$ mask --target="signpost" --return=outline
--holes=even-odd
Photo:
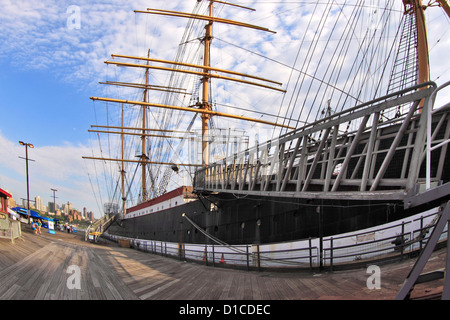
[[[50,220],[48,220],[48,233],[53,234],[55,234],[54,225],[54,221]]]

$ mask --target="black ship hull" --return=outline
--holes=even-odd
[[[211,203],[204,198],[172,208],[158,212],[137,217],[124,219],[114,223],[107,232],[114,235],[131,238],[154,240],[178,243],[214,243],[210,238],[198,230],[189,220],[212,236],[232,245],[241,244],[269,243],[289,241],[335,235],[371,227],[398,220],[416,213],[411,210],[404,210],[402,201],[316,200],[284,198],[270,198],[260,199],[253,197],[247,197],[243,199],[237,199],[232,195],[221,195],[215,210],[211,210]],[[183,213],[190,219],[183,218]]]
[[[404,201],[408,194],[417,194],[420,185],[425,186],[427,168],[424,154],[425,130],[419,124],[423,122],[422,112],[413,117],[410,111],[411,120],[380,126],[377,131],[371,130],[360,136],[357,144],[352,152],[348,151],[349,145],[346,136],[334,139],[335,149],[344,149],[345,155],[335,151],[334,164],[342,164],[344,155],[348,161],[339,183],[335,175],[328,183],[338,188],[324,193],[324,188],[328,190],[324,173],[330,168],[324,154],[332,151],[318,150],[317,143],[305,148],[305,155],[297,149],[283,152],[283,147],[277,148],[280,166],[292,163],[277,172],[287,183],[285,189],[281,189],[283,179],[277,179],[275,172],[270,176],[258,176],[260,162],[252,164],[244,161],[245,167],[232,162],[225,164],[220,162],[197,171],[193,186],[198,199],[175,207],[135,217],[128,216],[110,228],[110,233],[125,237],[181,243],[213,243],[204,232],[228,244],[262,244],[330,236],[364,229],[399,220],[442,204],[434,203],[406,210]],[[450,149],[446,146],[450,135],[449,107],[447,106],[432,115],[433,145],[439,144],[444,146],[431,152],[430,175],[433,182],[438,185],[450,182]],[[371,180],[373,191],[361,187],[365,165],[360,163],[367,160],[374,170]],[[366,148],[372,138],[377,141],[374,151],[377,155],[375,160],[368,157]],[[244,180],[239,189],[239,176],[253,171],[251,179]],[[420,100],[427,93],[423,90],[412,94],[410,99]],[[297,179],[305,184],[303,192],[295,192]],[[298,161],[297,167],[292,165],[293,161],[281,161],[285,159],[294,159],[296,155],[306,161]],[[379,171],[384,172],[376,188],[373,184]],[[298,141],[294,134],[285,144]],[[306,179],[297,177],[304,171]],[[267,180],[265,188],[260,184]],[[449,199],[450,195],[446,193],[445,200]]]

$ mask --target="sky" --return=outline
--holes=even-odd
[[[57,204],[71,202],[76,209],[93,211],[97,219],[102,215],[102,203],[106,200],[93,192],[97,172],[92,162],[81,158],[92,154],[96,143],[88,132],[90,125],[98,122],[99,111],[88,97],[105,95],[105,89],[97,83],[118,72],[103,63],[113,53],[143,56],[149,47],[156,57],[171,60],[184,30],[185,21],[172,18],[150,17],[135,14],[132,10],[144,10],[148,7],[191,12],[197,0],[179,0],[175,1],[145,0],[128,1],[118,0],[101,1],[73,0],[68,1],[56,0],[33,1],[29,0],[0,0],[1,7],[0,16],[0,112],[1,116],[0,133],[0,188],[9,190],[17,201],[26,197],[25,159],[25,149],[18,141],[34,144],[34,148],[29,150],[29,164],[30,198],[40,195],[44,204],[53,201],[52,189],[56,189]],[[277,31],[277,37],[265,42],[260,49],[267,56],[288,63],[294,55],[289,46],[301,37],[301,28],[295,27],[298,19],[295,9],[300,8],[310,1],[242,1],[238,3],[257,8],[250,18],[256,24],[262,22],[264,26]],[[432,79],[442,82],[450,80],[444,76],[450,72],[450,65],[436,53],[431,59],[440,63],[440,73]],[[448,18],[430,16],[431,21],[440,21],[432,35],[440,34],[449,28]],[[289,69],[272,69],[264,68],[276,79],[286,80],[289,76]],[[260,71],[249,61],[242,61],[234,67],[256,71]],[[446,42],[448,51],[448,41],[440,37],[429,45],[434,49],[437,41]],[[249,37],[256,42],[259,36],[252,32]],[[259,94],[256,101],[261,101],[268,98]],[[228,64],[228,57],[222,57],[225,68]],[[222,34],[223,39],[233,41],[231,37],[227,38]]]

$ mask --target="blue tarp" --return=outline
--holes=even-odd
[[[58,219],[48,218],[40,216],[36,211],[32,210],[30,210],[30,216],[34,218],[42,219],[43,220],[58,221]],[[20,214],[28,216],[27,210],[23,208],[20,207],[16,207],[11,209],[13,210]]]

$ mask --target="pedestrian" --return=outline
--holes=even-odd
[[[41,234],[41,230],[42,222],[41,220],[38,220],[37,225],[37,231],[40,235]]]
[[[34,234],[37,234],[37,227],[34,221],[32,221],[32,229],[34,230]]]

